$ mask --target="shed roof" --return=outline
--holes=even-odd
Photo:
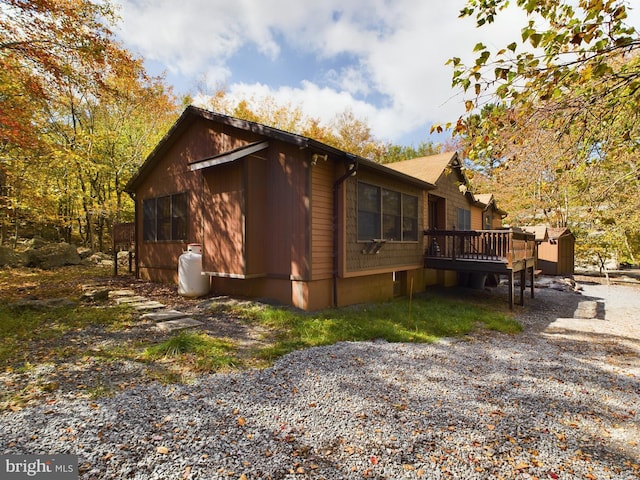
[[[193,106],[188,106],[126,185],[125,191],[133,193],[139,185],[153,169],[155,164],[161,156],[173,143],[178,136],[192,125],[199,118],[205,119],[261,135],[267,138],[295,145],[301,148],[307,148],[352,162],[357,162],[359,166],[365,167],[396,178],[404,182],[413,184],[427,190],[436,189],[435,185],[427,180],[406,173],[344,151],[304,136],[288,132],[272,127],[214,112]],[[219,154],[204,160],[220,160],[216,157],[227,155],[235,152],[220,152]],[[232,157],[227,156],[226,161]]]
[[[560,227],[556,228],[548,228],[548,235],[550,239],[557,239],[561,237],[568,236],[574,236],[570,229],[566,227]]]

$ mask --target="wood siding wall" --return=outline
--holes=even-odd
[[[204,231],[205,245],[203,249],[203,270],[218,274],[242,276],[246,274],[245,263],[245,194],[243,161],[234,162],[207,169],[203,172],[205,185],[203,193]]]
[[[188,163],[194,159],[204,157],[211,153],[210,146],[216,137],[200,122],[197,128],[191,129],[181,135],[158,162],[136,191],[137,213],[136,223],[138,248],[138,267],[141,278],[167,282],[177,282],[177,270],[178,260],[188,243],[203,243],[202,230],[202,197],[200,193],[202,188],[200,175],[189,170]],[[188,216],[187,239],[183,241],[147,242],[143,240],[143,227],[142,208],[144,200],[182,192],[187,192],[189,209]]]
[[[538,252],[537,267],[541,269],[543,274],[548,275],[569,275],[574,273],[575,239],[572,235],[567,235],[557,238],[552,244],[551,241],[542,242],[538,248]]]
[[[458,183],[459,181],[455,173],[447,170],[441,176],[436,183],[437,187],[435,193],[439,196],[446,198],[446,222],[445,229],[449,229],[458,228],[458,208],[462,208],[468,210],[472,210],[472,206],[466,196],[460,192]]]
[[[330,161],[320,161],[311,167],[311,192],[310,196],[311,206],[311,279],[318,280],[332,278],[334,265],[333,234],[334,213],[333,208],[333,186],[335,179],[335,170],[334,163]]]
[[[266,181],[269,167],[268,160],[262,157],[252,156],[244,159],[245,169],[244,175],[245,195],[247,209],[245,219],[245,242],[246,274],[250,276],[261,276],[267,274],[267,260],[269,253],[266,242],[265,233],[269,231],[268,206],[267,202],[268,194],[268,185]],[[260,151],[258,155],[265,153]]]
[[[309,165],[298,147],[282,143],[277,145],[275,141],[269,149],[267,176],[261,180],[267,184],[266,215],[266,224],[262,239],[268,274],[290,279],[309,279],[309,231],[310,227],[309,208]]]
[[[483,209],[477,206],[471,206],[471,230],[484,230],[484,214]]]

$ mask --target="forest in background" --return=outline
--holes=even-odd
[[[210,99],[205,108],[301,134],[350,152],[383,163],[456,149],[467,159],[469,176],[477,193],[493,192],[502,208],[510,212],[507,222],[516,225],[543,223],[571,228],[578,237],[579,254],[586,258],[612,259],[636,263],[640,250],[640,165],[638,161],[640,100],[640,41],[637,31],[625,23],[628,1],[584,0],[575,3],[556,0],[517,0],[516,5],[527,12],[531,22],[523,26],[521,37],[497,51],[478,43],[475,62],[467,66],[458,58],[451,58],[453,86],[470,94],[465,115],[451,125],[433,125],[433,130],[451,129],[453,139],[444,146],[426,141],[417,146],[390,145],[373,137],[366,121],[346,110],[327,125],[306,115],[300,105],[278,105],[271,97],[233,103],[223,90],[199,93]],[[86,0],[64,2],[0,0],[0,244],[14,244],[20,238],[36,234],[52,240],[64,240],[104,251],[109,249],[112,223],[133,220],[133,202],[122,189],[191,99],[177,97],[162,77],[149,77],[142,63],[115,40],[112,30],[118,19],[109,3]],[[504,0],[469,0],[460,15],[475,17],[479,27],[493,22],[507,4]]]
[[[112,223],[133,221],[133,202],[123,190],[127,182],[191,100],[190,96],[178,99],[162,77],[150,77],[145,71],[142,59],[136,58],[115,40],[112,30],[117,19],[109,3],[84,0],[69,2],[2,0],[0,4],[0,170],[0,244],[15,244],[19,238],[37,235],[53,241],[64,240],[102,251],[109,249]],[[206,108],[305,135],[361,156],[382,161],[436,153],[437,147],[427,142],[414,147],[393,146],[375,139],[366,123],[347,111],[339,115],[329,126],[307,116],[296,105],[278,105],[269,97],[233,103],[223,91],[200,92],[211,98]]]

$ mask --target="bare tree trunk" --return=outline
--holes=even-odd
[[[610,285],[610,279],[608,273],[608,271],[606,267],[604,258],[602,257],[600,253],[597,253],[600,264],[600,273],[604,272],[606,280],[607,285]]]
[[[634,255],[633,256],[633,251],[630,246],[628,241],[628,237],[626,233],[626,231],[623,235],[625,247],[632,262],[635,265],[637,262]]]

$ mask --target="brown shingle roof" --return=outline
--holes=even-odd
[[[493,194],[474,194],[475,199],[479,202],[487,206],[490,204],[493,199]]]
[[[387,167],[405,174],[412,176],[429,183],[435,184],[445,170],[458,154],[455,152],[446,152],[441,154],[422,157],[386,164]]]
[[[549,240],[548,230],[545,225],[537,225],[535,226],[525,226],[521,228],[526,232],[535,234],[535,242],[541,242]]]
[[[573,235],[569,228],[565,227],[559,227],[557,228],[548,228],[548,235],[550,239],[557,239],[563,236]]]

